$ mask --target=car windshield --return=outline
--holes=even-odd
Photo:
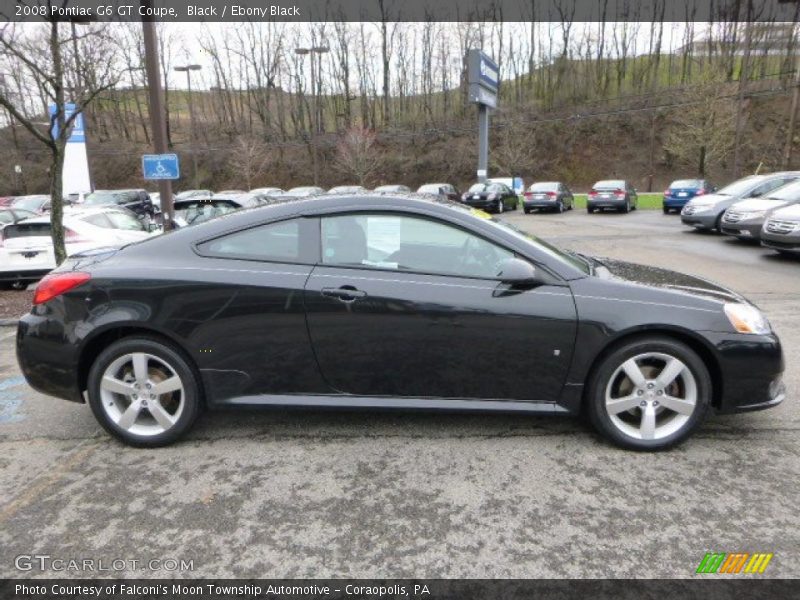
[[[688,179],[684,180],[677,180],[671,183],[669,187],[671,188],[683,188],[696,189],[702,187],[702,181],[695,179]]]
[[[85,201],[84,199],[85,204],[95,205],[110,204],[116,204],[120,201],[120,197],[116,193],[108,192],[101,192],[92,193],[86,196]]]
[[[770,199],[793,202],[800,200],[800,180],[786,185],[785,185],[769,193],[766,198]]]
[[[199,201],[193,202],[186,202],[176,205],[174,212],[176,221],[190,225],[207,221],[212,218],[238,210],[240,206],[234,202],[223,200],[209,202],[209,201]]]
[[[485,191],[488,189],[488,185],[484,183],[476,183],[470,187],[468,191],[472,193],[477,193]]]
[[[593,186],[595,190],[596,189],[608,190],[625,189],[625,182],[622,180],[607,180],[598,182]]]
[[[751,176],[734,182],[722,188],[715,193],[719,195],[738,196],[749,191],[758,183],[762,182],[766,178],[763,176]]]
[[[555,191],[558,186],[558,182],[541,182],[539,183],[535,183],[530,186],[529,189],[530,192],[534,192]]]
[[[47,200],[47,196],[27,196],[23,197],[19,197],[14,200],[12,204],[15,208],[20,208],[33,211],[37,211]]]

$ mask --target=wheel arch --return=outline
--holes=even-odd
[[[712,396],[711,405],[715,408],[720,408],[723,389],[723,383],[721,367],[715,355],[713,346],[706,340],[691,330],[669,325],[659,325],[657,326],[643,326],[625,330],[608,340],[594,359],[584,378],[583,393],[581,408],[585,406],[590,387],[589,383],[602,362],[605,358],[619,347],[637,339],[642,339],[654,337],[663,337],[670,338],[683,343],[696,352],[707,368],[712,382]]]
[[[92,365],[101,352],[111,344],[119,340],[137,335],[144,336],[161,340],[172,346],[182,354],[184,358],[195,371],[199,372],[196,363],[185,349],[181,340],[170,334],[155,328],[144,325],[140,322],[116,323],[94,331],[83,343],[79,355],[77,373],[79,390],[82,394],[87,388],[88,375]]]

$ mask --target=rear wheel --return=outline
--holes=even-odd
[[[564,206],[563,201],[559,200],[557,204],[556,211],[559,213],[563,213],[564,211]]]
[[[171,345],[158,339],[143,336],[126,338],[112,344],[99,355],[90,369],[88,380],[89,404],[96,418],[107,431],[127,444],[143,447],[156,447],[172,443],[190,428],[201,410],[200,391],[197,384],[198,378],[190,364],[180,351]]]
[[[635,340],[620,346],[604,359],[591,378],[588,387],[587,408],[590,419],[597,430],[617,445],[638,450],[658,450],[670,447],[686,439],[703,420],[710,406],[712,386],[708,370],[698,355],[685,344],[669,338],[654,337]]]
[[[523,209],[525,214],[530,214],[531,210],[532,209],[525,208]]]
[[[663,214],[669,214],[670,210],[665,206],[663,208],[662,206]]]
[[[626,214],[630,212],[631,209],[630,200],[626,200],[625,206],[621,209],[621,212]]]
[[[591,207],[587,207],[587,211],[589,214],[593,214],[595,209]]]

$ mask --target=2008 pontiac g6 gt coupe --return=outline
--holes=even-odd
[[[769,408],[784,400],[782,346],[762,313],[739,294],[698,278],[661,269],[565,252],[463,205],[407,195],[371,197],[367,194],[290,200],[235,213],[117,250],[100,250],[73,257],[38,284],[31,312],[20,319],[17,342],[18,360],[28,383],[43,393],[88,404],[105,430],[129,444],[152,447],[172,442],[188,430],[202,409],[226,406],[296,406],[464,410],[495,412],[576,414],[585,411],[598,431],[622,447],[652,450],[666,448],[687,438],[709,412],[728,413]]]

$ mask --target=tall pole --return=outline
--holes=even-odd
[[[195,114],[193,106],[193,99],[191,81],[191,71],[202,69],[201,65],[193,64],[183,66],[176,66],[174,70],[180,72],[186,71],[188,97],[187,102],[190,115],[190,126],[191,130],[190,135],[190,149],[193,161],[193,168],[194,186],[196,190],[199,187],[198,174],[197,146],[196,141],[196,129]]]
[[[166,131],[165,116],[160,74],[157,37],[154,17],[145,17],[142,21],[145,58],[149,97],[149,110],[153,135],[154,150],[157,155],[167,153]],[[171,180],[159,179],[158,184],[161,201],[162,212],[166,217],[164,221],[164,231],[172,229],[173,215],[173,201]],[[151,0],[139,0],[146,13],[151,12]]]
[[[734,146],[734,178],[740,178],[742,163],[741,150],[741,140],[744,124],[744,104],[746,89],[749,77],[750,52],[752,24],[751,20],[752,10],[752,0],[747,0],[746,5],[747,12],[745,26],[744,51],[740,71],[736,114],[735,119]]]
[[[477,176],[478,182],[485,183],[488,173],[488,147],[489,125],[489,107],[483,104],[478,104],[478,129],[479,137],[478,160],[478,165]]]
[[[311,85],[312,102],[313,112],[311,141],[312,149],[313,176],[314,186],[318,185],[318,163],[316,139],[318,128],[317,101],[317,96],[314,63],[314,53],[313,48],[310,54],[310,63]]]

